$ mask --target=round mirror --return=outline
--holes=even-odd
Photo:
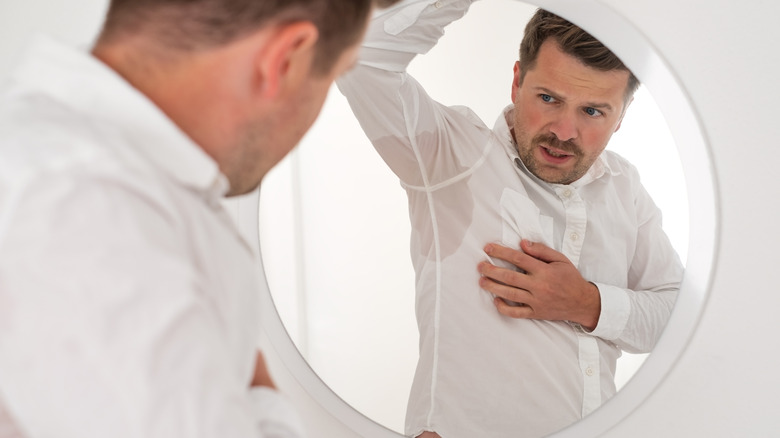
[[[261,189],[259,223],[262,257],[278,318],[274,314],[264,323],[286,363],[322,405],[363,436],[395,436],[402,431],[407,399],[417,359],[418,341],[414,310],[414,277],[409,252],[409,223],[406,197],[398,181],[370,145],[340,93],[334,88],[318,121],[296,150],[266,178]],[[560,435],[593,436],[634,408],[662,378],[683,347],[698,316],[709,278],[716,221],[714,186],[708,161],[692,157],[708,156],[694,113],[671,73],[643,37],[625,21],[595,1],[540,1],[538,5],[561,15],[588,30],[617,53],[644,83],[609,146],[638,167],[643,183],[663,211],[665,229],[687,267],[681,294],[664,336],[651,356],[625,354],[619,361],[616,382],[619,388],[632,380],[613,400]],[[409,71],[442,103],[470,106],[489,126],[508,102],[512,70],[525,22],[537,6],[511,0],[475,2],[467,16],[448,27],[446,35],[430,53],[415,59]],[[689,236],[688,223],[697,223]]]
[[[417,337],[414,319],[414,285],[408,251],[409,232],[406,199],[396,179],[367,142],[340,94],[334,90],[319,121],[295,153],[264,181],[259,217],[257,194],[240,199],[240,227],[250,236],[256,236],[260,222],[264,264],[274,297],[264,296],[264,325],[279,356],[317,402],[356,433],[370,438],[397,437],[402,427],[407,394],[417,354]],[[577,424],[558,433],[556,437],[591,437],[600,435],[635,409],[658,385],[683,350],[697,322],[709,285],[718,217],[716,188],[707,147],[694,110],[675,77],[649,42],[630,23],[597,0],[537,0],[537,4],[579,24],[611,47],[645,83],[611,146],[640,168],[644,183],[664,212],[666,228],[687,266],[681,293],[663,338],[649,357],[623,356],[618,384],[628,383],[612,400]],[[443,102],[469,105],[488,123],[508,101],[511,72],[525,16],[535,7],[511,0],[487,0],[477,3],[464,19],[452,25],[443,41],[431,53],[416,60],[411,69],[433,95]],[[56,35],[78,35],[67,40],[87,41],[94,33],[107,3],[103,0],[80,0],[77,7],[68,1],[69,11],[80,11],[76,19],[56,21]],[[5,33],[17,36],[6,41],[6,53],[16,53],[19,36],[30,32],[30,23],[46,23],[33,13],[41,7],[17,10]],[[0,73],[9,69],[13,56],[0,63]],[[19,19],[22,12],[36,19]],[[44,2],[50,15],[53,2]],[[680,161],[686,180],[681,182]],[[477,82],[479,87],[462,87]],[[640,128],[647,122],[654,128]],[[642,131],[638,139],[632,130]]]

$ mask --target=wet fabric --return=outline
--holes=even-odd
[[[583,178],[569,185],[547,184],[528,172],[517,154],[510,131],[513,107],[508,106],[491,129],[466,107],[447,107],[434,101],[405,69],[413,58],[430,50],[444,33],[444,26],[464,15],[472,1],[463,0],[434,1],[408,1],[375,17],[368,31],[358,66],[337,83],[374,147],[399,178],[408,196],[412,231],[410,251],[416,274],[416,313],[420,337],[420,356],[409,399],[405,433],[413,437],[424,431],[437,431],[443,438],[501,437],[536,437],[552,433],[587,415],[615,394],[614,373],[620,352],[649,352],[661,334],[676,299],[683,266],[661,228],[661,213],[640,183],[636,168],[618,155],[605,151]],[[598,325],[591,333],[567,321],[516,320],[498,314],[491,294],[479,288],[477,264],[486,258],[482,248],[491,241],[518,248],[521,238],[542,242],[567,255],[585,278],[599,286],[602,308]]]

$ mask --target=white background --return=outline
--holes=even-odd
[[[780,99],[780,87],[776,84],[780,63],[776,42],[780,40],[780,30],[775,22],[780,13],[780,4],[768,1],[702,0],[602,0],[641,30],[667,62],[689,94],[710,143],[720,202],[718,241],[713,280],[703,314],[685,350],[665,380],[641,406],[625,419],[614,419],[618,424],[606,435],[614,437],[775,436],[780,432],[780,418],[775,411],[780,402],[780,356],[774,334],[780,329],[776,315],[780,302],[777,284],[777,248],[780,244],[777,226],[780,216],[775,172],[780,159],[777,103]],[[91,0],[30,0],[23,2],[0,0],[0,76],[13,64],[28,35],[40,28],[71,42],[87,42],[95,32],[105,1]],[[315,403],[269,347],[267,355],[280,386],[301,410],[313,436],[336,437],[357,437],[354,432]]]

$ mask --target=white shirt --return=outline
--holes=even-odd
[[[265,285],[259,261],[240,236],[220,203],[229,186],[215,163],[146,98],[95,58],[44,39],[38,42],[12,77],[6,91],[0,97],[0,431],[13,436],[66,438],[281,437],[300,437],[302,427],[287,402],[272,389],[250,388],[260,331],[258,294]]]
[[[464,15],[472,1],[468,0],[407,1],[376,16],[369,29],[358,66],[338,82],[370,140],[397,176],[408,194],[412,225],[411,254],[417,278],[416,311],[420,336],[420,356],[407,409],[406,434],[414,437],[425,430],[438,432],[443,438],[504,437],[536,437],[554,432],[578,420],[615,394],[614,373],[621,351],[650,352],[665,326],[678,291],[683,267],[661,227],[661,213],[641,185],[635,168],[613,152],[605,152],[581,179],[569,185],[548,184],[531,175],[519,159],[510,132],[513,107],[507,107],[492,130],[466,107],[446,107],[432,100],[405,70],[412,58],[433,48],[447,24]],[[522,238],[543,242],[566,255],[586,278],[599,287],[602,308],[598,325],[590,334],[576,324],[560,321],[518,320],[498,314],[491,295],[478,286],[477,264],[485,258],[483,246],[492,241],[516,248]]]

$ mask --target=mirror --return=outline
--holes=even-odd
[[[388,315],[364,310],[345,310],[346,304],[326,301],[304,305],[306,286],[302,278],[291,272],[289,266],[314,267],[324,259],[307,258],[304,265],[296,265],[293,256],[305,243],[329,234],[335,237],[325,242],[351,249],[345,265],[369,256],[355,251],[355,242],[344,240],[354,234],[340,221],[346,214],[314,199],[317,210],[307,210],[307,217],[321,222],[309,227],[306,235],[291,231],[306,229],[299,214],[304,205],[291,202],[294,193],[308,190],[291,183],[294,174],[318,168],[318,160],[333,153],[340,161],[321,182],[339,182],[344,190],[331,192],[340,206],[351,205],[357,192],[363,185],[371,187],[376,196],[362,201],[358,223],[376,225],[365,231],[379,232],[373,241],[362,234],[361,239],[371,244],[372,257],[394,260],[410,268],[405,197],[397,182],[369,145],[330,141],[341,136],[363,136],[345,106],[339,93],[335,91],[320,120],[297,154],[264,183],[261,223],[275,232],[263,236],[264,264],[274,291],[281,292],[274,303],[264,293],[263,324],[277,354],[321,408],[359,436],[378,438],[397,438],[402,422],[406,399],[373,393],[375,399],[386,397],[387,405],[397,402],[389,412],[353,397],[354,388],[341,389],[315,361],[305,362],[291,338],[305,351],[315,339],[301,340],[309,330],[339,346],[353,341],[355,334],[328,328],[330,320],[302,329],[306,313],[320,308],[335,317],[360,313],[375,316],[364,320],[383,323],[397,321],[401,329],[390,332],[384,323],[376,336],[391,340],[383,351],[374,345],[352,352],[374,362],[364,367],[354,376],[369,388],[389,382],[401,389],[404,377],[390,382],[387,369],[410,376],[416,359],[401,363],[401,354],[416,354],[416,332],[411,294],[386,296],[373,306],[391,305],[402,309],[398,315]],[[576,22],[610,45],[644,83],[666,118],[668,127],[680,147],[665,164],[677,164],[675,154],[679,152],[685,171],[689,207],[653,193],[665,213],[665,224],[680,223],[682,235],[690,222],[690,238],[671,236],[682,243],[680,254],[687,265],[681,293],[663,337],[639,370],[612,400],[572,427],[555,434],[556,438],[599,437],[640,405],[661,381],[683,352],[700,315],[709,290],[719,217],[716,183],[710,162],[710,152],[692,102],[663,58],[637,28],[606,5],[620,0],[536,0],[537,4]],[[44,30],[72,43],[88,43],[96,32],[107,2],[103,0],[83,0],[64,2],[37,0],[11,5],[12,13],[2,15],[4,32],[9,36],[0,45],[6,55],[0,62],[0,76],[10,68],[28,35]],[[466,90],[446,89],[440,75],[424,82],[430,91],[441,85],[445,89],[436,96],[442,99],[452,95],[453,103],[472,105],[484,119],[491,122],[508,97],[509,73],[519,37],[513,33],[497,42],[509,45],[505,50],[493,45],[487,60],[470,66],[501,75],[496,81],[484,81],[484,94],[498,99],[499,103],[481,106],[475,99],[454,94]],[[521,28],[522,3],[511,0],[484,0],[476,4],[467,17],[452,26],[436,51],[457,38],[456,26],[465,26],[479,14],[489,14],[496,24],[473,33],[473,43],[493,37],[511,27]],[[258,201],[256,193],[238,200],[241,231],[257,242]],[[411,272],[382,266],[373,264],[377,277],[350,269],[345,278],[356,276],[361,281],[381,279],[380,286],[390,282],[411,286]],[[372,295],[363,293],[347,298],[364,306]],[[424,70],[420,64],[439,56],[434,52],[419,59],[411,68]],[[339,128],[336,137],[321,130],[334,123]],[[398,238],[386,238],[382,230],[397,231]],[[447,70],[447,75],[460,74],[459,68]],[[376,365],[375,374],[364,373]],[[620,131],[627,132],[629,119]],[[642,159],[629,157],[637,165]],[[677,193],[686,193],[675,184]],[[315,215],[329,213],[320,220]],[[308,194],[320,195],[325,189]],[[635,104],[630,113],[638,112]]]
[[[287,332],[308,365],[339,398],[365,416],[391,430],[402,433],[407,398],[417,358],[417,332],[414,316],[414,278],[409,252],[409,227],[406,197],[397,180],[370,145],[340,93],[333,89],[320,118],[296,151],[268,176],[262,186],[260,200],[260,241],[265,268],[276,308]],[[511,73],[523,27],[536,7],[513,0],[476,2],[466,17],[450,25],[444,38],[429,54],[416,58],[409,71],[442,103],[468,105],[490,126],[508,102]],[[687,260],[689,212],[685,178],[671,131],[649,91],[643,85],[609,146],[638,167],[644,184],[664,213],[664,225],[682,260]],[[646,355],[623,355],[618,364],[617,387],[624,386],[646,359]],[[542,5],[566,17],[566,12]],[[461,84],[479,84],[479,87],[465,87]],[[586,24],[568,16],[589,30]]]

